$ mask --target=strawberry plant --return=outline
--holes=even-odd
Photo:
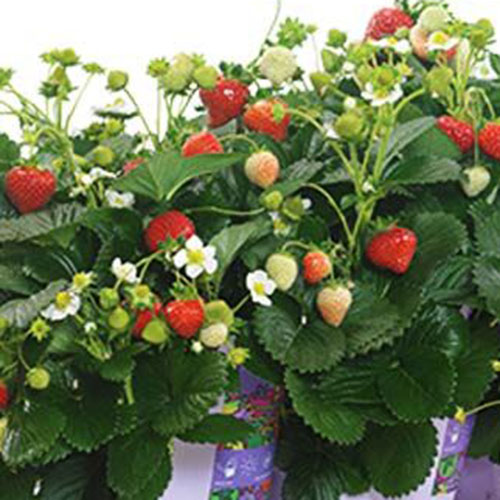
[[[417,489],[427,478],[438,450],[434,419],[480,414],[471,452],[498,458],[500,446],[489,430],[498,423],[495,376],[499,346],[495,320],[499,317],[498,284],[500,226],[498,200],[498,78],[486,79],[483,66],[500,73],[499,57],[489,50],[495,32],[487,19],[471,23],[457,19],[443,2],[400,2],[373,15],[362,42],[351,43],[344,32],[332,28],[320,56],[323,68],[308,75],[298,64],[297,55],[316,28],[287,18],[274,34],[274,25],[253,62],[210,65],[203,56],[183,53],[150,61],[148,68],[158,100],[156,123],[150,123],[131,90],[129,74],[82,61],[72,48],[43,53],[48,75],[35,99],[20,93],[11,69],[0,69],[0,108],[20,124],[21,140],[0,136],[0,498],[155,500],[167,489],[172,475],[172,450],[177,441],[239,445],[255,428],[233,416],[212,414],[221,395],[237,387],[240,366],[286,389],[277,463],[287,475],[282,496],[287,500],[331,500],[373,489],[386,496],[399,496]],[[95,109],[94,121],[73,134],[71,124],[89,86],[100,82],[111,95],[111,104]],[[134,120],[143,131],[130,133]],[[87,77],[77,82],[78,69]]]

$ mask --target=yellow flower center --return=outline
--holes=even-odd
[[[196,249],[198,250],[189,250],[188,253],[188,258],[189,264],[194,265],[203,265],[205,259],[204,258],[204,254],[202,250],[200,249]]]
[[[265,295],[265,287],[263,283],[259,282],[254,284],[254,290],[256,294],[261,295]]]
[[[432,35],[431,40],[432,43],[440,45],[444,45],[449,39],[449,37],[446,33],[442,32],[437,32]]]
[[[89,276],[85,273],[77,273],[73,278],[73,284],[75,288],[82,289],[86,287],[90,284],[90,280]]]
[[[59,292],[56,296],[55,303],[57,309],[63,310],[67,308],[70,305],[71,301],[71,295],[67,292]]]

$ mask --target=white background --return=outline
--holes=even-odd
[[[31,96],[37,96],[39,82],[44,76],[44,69],[38,57],[41,52],[54,48],[74,47],[85,61],[96,61],[108,68],[123,69],[131,74],[131,88],[148,115],[153,114],[154,88],[152,82],[144,73],[150,58],[163,56],[170,57],[180,51],[204,53],[210,63],[216,64],[221,60],[244,62],[252,59],[261,44],[275,11],[276,0],[141,0],[133,2],[122,0],[42,0],[13,0],[2,4],[2,27],[0,31],[0,65],[15,68],[15,84]],[[391,6],[391,0],[283,0],[282,20],[289,15],[320,27],[316,37],[319,46],[323,44],[327,30],[336,27],[346,31],[354,38],[361,38],[367,22],[373,11],[384,6]],[[451,6],[458,15],[472,21],[482,17],[489,17],[496,27],[500,38],[500,0],[450,0]],[[95,82],[76,116],[76,125],[84,125],[90,118],[90,105],[110,103],[110,96],[104,91],[105,81],[103,77]],[[300,57],[305,66],[311,69],[315,68],[315,52],[311,42],[302,49]],[[2,116],[0,128],[14,133],[16,124]]]

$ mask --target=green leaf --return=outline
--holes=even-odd
[[[338,363],[344,355],[346,342],[344,333],[340,330],[330,326],[319,320],[315,320],[309,324],[303,325],[300,317],[278,305],[274,305],[270,307],[260,307],[255,311],[253,323],[255,332],[265,348],[274,359],[303,373],[308,372],[316,372],[328,369]]]
[[[495,373],[491,365],[491,360],[497,359],[499,351],[498,332],[497,327],[491,327],[486,323],[480,323],[472,322],[469,344],[457,358],[455,361],[455,365],[457,372],[457,384],[455,396],[455,401],[457,405],[466,408],[472,408],[476,406],[480,403],[490,384],[495,378]]]
[[[412,157],[397,164],[387,172],[384,182],[389,187],[404,185],[426,184],[430,184],[453,181],[459,181],[461,174],[461,166],[454,160],[447,158],[440,158],[426,156],[422,157]]]
[[[470,211],[475,223],[475,236],[477,249],[480,254],[485,255],[491,255],[500,256],[500,212],[492,206],[481,200],[473,205]]]
[[[490,313],[497,317],[500,317],[500,260],[500,256],[480,256],[477,260],[474,270],[474,281],[478,287],[479,296],[486,300],[487,307]]]
[[[110,444],[108,448],[107,476],[110,487],[121,496],[132,496],[142,490],[155,475],[168,453],[168,441],[145,425],[129,434],[115,438]]]
[[[27,469],[20,471],[11,471],[4,464],[0,462],[0,495],[5,500],[33,500],[33,491],[38,477],[34,470]]]
[[[4,461],[10,466],[18,466],[30,463],[39,458],[52,447],[63,430],[67,419],[57,408],[43,400],[32,399],[27,400],[24,404],[20,404],[13,407],[8,416],[9,422],[1,450]]]
[[[472,458],[482,458],[488,455],[496,464],[500,463],[500,407],[494,407],[483,411],[477,415],[468,452]]]
[[[49,208],[10,219],[4,219],[0,220],[0,243],[13,242],[22,242],[51,233],[56,230],[60,230],[71,225],[77,224],[85,209],[81,205],[74,203],[69,204],[59,204]]]
[[[409,144],[404,151],[404,155],[407,157],[413,157],[422,156],[422,151],[425,151],[425,155],[456,160],[461,159],[463,155],[459,148],[446,134],[436,127],[432,127]]]
[[[324,399],[321,392],[317,390],[311,382],[288,369],[285,375],[286,385],[291,397],[294,409],[314,431],[327,440],[341,444],[350,445],[361,440],[365,431],[365,421],[359,414],[341,403]]]
[[[80,451],[90,452],[113,438],[115,430],[115,417],[117,410],[117,399],[118,395],[117,388],[113,385],[102,381],[96,377],[85,379],[81,377],[79,381],[79,392],[65,404],[65,412],[68,418],[67,426],[64,430],[64,437],[73,447]]]
[[[386,428],[374,427],[361,445],[363,460],[369,472],[370,478],[376,490],[386,496],[400,496],[411,492],[424,482],[433,464],[437,446],[436,432],[431,422],[417,425],[400,425]]]
[[[171,152],[157,155],[134,170],[114,182],[113,186],[117,189],[150,198],[158,202],[172,199],[175,194],[185,183],[198,176],[215,173],[243,160],[244,156],[240,154],[201,155],[190,158],[183,158],[177,153]]]
[[[264,194],[276,191],[280,192],[285,198],[292,195],[310,181],[324,166],[322,162],[314,162],[304,159],[288,167],[285,171],[284,176],[284,180],[275,184],[267,189]]]
[[[144,356],[137,362],[137,366],[134,372],[134,387],[138,406],[144,417],[152,420],[155,430],[164,435],[169,436],[181,433],[193,427],[205,417],[211,407],[215,405],[226,384],[226,368],[223,356],[215,352],[205,352],[200,355],[196,355],[190,352],[186,353],[181,350],[171,350],[155,356]]]
[[[224,229],[212,238],[209,244],[216,248],[217,252],[216,256],[218,261],[219,266],[217,272],[217,278],[220,282],[224,274],[238,254],[247,245],[258,240],[270,232],[271,228],[268,219],[258,218],[253,221],[237,225],[232,225]]]
[[[125,381],[132,373],[135,363],[132,354],[130,350],[125,349],[120,351],[115,352],[111,358],[100,365],[99,372],[104,379],[116,382]]]
[[[396,127],[390,139],[387,149],[384,163],[384,167],[390,164],[392,160],[406,148],[406,147],[435,126],[436,120],[434,117],[424,117],[409,121]]]
[[[23,295],[30,295],[36,292],[39,288],[34,281],[24,275],[23,270],[21,266],[0,264],[0,289],[7,291],[9,291]]]
[[[37,315],[52,302],[57,294],[67,286],[67,281],[61,280],[50,284],[44,289],[26,299],[16,299],[6,303],[0,307],[0,317],[6,318],[11,324],[21,328],[26,328]]]
[[[20,147],[5,134],[3,132],[0,136],[0,172],[5,171],[10,167],[14,165],[16,161],[20,158]]]
[[[452,399],[455,382],[455,370],[446,355],[439,351],[424,346],[418,347],[414,346],[396,355],[394,362],[388,370],[378,376],[378,385],[383,398],[390,409],[402,420],[414,422],[419,422],[443,413]]]
[[[241,441],[245,441],[254,431],[253,426],[246,422],[228,415],[209,415],[193,428],[179,436],[181,440],[193,443],[228,443]]]
[[[490,56],[490,63],[492,68],[499,77],[500,75],[500,55],[493,53],[491,53]]]

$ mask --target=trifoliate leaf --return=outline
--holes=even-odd
[[[29,399],[22,403],[14,406],[9,414],[9,421],[2,447],[2,457],[9,466],[22,465],[32,462],[39,458],[53,446],[66,424],[66,418],[58,409],[44,400]]]
[[[346,405],[324,399],[321,394],[308,379],[295,373],[289,369],[285,374],[286,385],[291,397],[294,409],[316,432],[324,438],[340,444],[353,444],[361,440],[365,431],[365,421],[357,412],[352,410]]]
[[[107,476],[110,487],[121,496],[131,496],[143,489],[154,476],[168,453],[168,440],[160,436],[147,426],[142,426],[131,433],[114,439],[110,444],[108,450]]]
[[[440,351],[423,346],[419,347],[414,346],[397,354],[391,366],[384,372],[378,376],[378,385],[383,398],[390,409],[401,419],[406,421],[419,422],[443,413],[452,399],[455,382],[456,373],[448,357]]]
[[[322,371],[330,368],[340,361],[345,352],[345,337],[343,332],[324,323],[320,320],[315,320],[310,324],[302,325],[300,317],[277,305],[269,307],[261,307],[256,310],[253,323],[255,332],[267,351],[271,354],[274,359],[292,368],[304,373]]]
[[[144,417],[151,420],[156,431],[166,436],[174,435],[185,431],[193,427],[205,417],[211,407],[215,405],[226,384],[226,365],[222,354],[214,352],[205,352],[198,355],[178,349],[174,349],[155,356],[144,356],[137,362],[137,366],[134,372],[134,390],[139,410]]]
[[[436,430],[430,422],[417,425],[399,425],[385,428],[375,427],[369,432],[361,446],[361,451],[364,463],[368,470],[370,478],[376,490],[386,496],[400,496],[414,490],[424,482],[434,462],[434,458],[437,450]]]

